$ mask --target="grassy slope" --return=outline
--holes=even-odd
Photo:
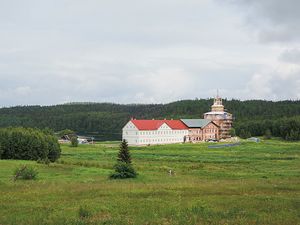
[[[118,148],[114,143],[102,143],[92,146],[81,146],[77,148],[63,147],[63,154],[59,162],[49,166],[37,164],[33,162],[1,160],[0,165],[0,224],[115,224],[279,224],[300,224],[300,217],[299,213],[300,203],[299,195],[300,191],[300,143],[290,143],[275,141],[271,141],[264,143],[245,143],[237,147],[217,149],[208,149],[206,144],[189,144],[131,148],[134,165],[140,175],[136,180],[108,180],[107,178],[115,161]],[[37,167],[40,173],[37,181],[22,181],[12,182],[11,178],[14,168],[21,164],[31,164]],[[84,206],[93,214],[90,218],[82,220],[78,216],[78,210],[80,206]],[[173,169],[176,173],[175,177],[168,175],[168,169]]]

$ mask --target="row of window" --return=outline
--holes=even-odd
[[[206,133],[212,133],[212,132],[216,133],[218,131],[215,129],[204,129],[203,132]],[[191,133],[196,134],[200,134],[201,132],[201,130],[192,130]]]
[[[152,143],[167,142],[182,141],[182,139],[180,138],[163,138],[161,139],[142,139],[138,141],[141,143]],[[137,139],[136,142],[138,142]]]
[[[181,130],[177,130],[173,131],[173,130],[171,131],[143,131],[139,133],[142,135],[154,135],[159,134],[157,135],[164,134],[183,134],[186,132]],[[203,133],[216,133],[217,131],[217,129],[207,129],[203,130]],[[200,134],[201,132],[201,130],[193,130],[189,132],[192,132],[190,133],[196,134]],[[136,135],[138,135],[138,132],[135,132]],[[125,133],[128,135],[128,134],[127,130]]]
[[[201,137],[191,137],[191,140],[194,141],[198,141],[202,140]],[[211,139],[215,138],[215,135],[206,135],[206,138],[213,138]]]
[[[172,130],[170,131],[141,131],[140,134],[143,135],[147,135],[162,134],[182,134],[187,133],[183,130]]]
[[[218,131],[215,129],[206,129],[205,128],[204,133],[212,133],[212,132],[216,133]]]
[[[166,135],[170,134],[168,135],[181,134],[185,134],[185,132],[181,131],[155,131],[151,132],[141,132],[140,135]],[[131,132],[126,131],[125,134],[127,135]],[[138,135],[138,132],[133,132],[137,135]],[[132,132],[131,134],[133,134]]]

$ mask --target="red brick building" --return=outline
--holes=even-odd
[[[217,125],[219,126],[219,139],[223,139],[230,138],[230,132],[229,132],[232,127],[233,117],[231,113],[226,112],[222,103],[222,99],[218,96],[214,99],[214,103],[211,107],[211,112],[208,112],[204,114],[204,118],[213,122]]]
[[[209,120],[203,119],[181,119],[182,122],[187,126],[189,131],[187,136],[186,141],[193,142],[205,141],[212,140],[219,140],[219,126],[217,125],[213,122]]]

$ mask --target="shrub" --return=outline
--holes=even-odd
[[[71,139],[71,147],[78,147],[78,141],[77,137],[73,136]]]
[[[236,132],[234,128],[230,128],[229,132],[231,137],[235,137],[236,136]]]
[[[293,129],[287,134],[285,139],[289,141],[293,141],[300,140],[300,132],[297,130],[293,130]]]
[[[47,138],[48,142],[47,140],[48,146],[47,146],[49,150],[49,151],[47,159],[49,159],[50,162],[55,162],[59,157],[60,159],[61,151],[60,146],[55,136],[48,135]]]
[[[250,138],[251,137],[251,133],[248,131],[243,130],[245,129],[241,129],[240,134],[240,138],[245,139]]]
[[[1,159],[14,159],[33,160],[37,160],[39,159],[44,160],[48,159],[53,162],[60,157],[61,150],[57,138],[52,135],[46,134],[42,131],[38,129],[26,128],[8,128],[0,128],[0,145],[2,150]]]
[[[272,130],[268,129],[265,131],[264,138],[264,139],[269,140],[267,139],[271,139],[272,136],[271,131]]]
[[[37,163],[42,164],[49,165],[50,164],[50,160],[47,158],[45,159],[39,159],[38,158]]]
[[[37,170],[36,170],[32,167],[24,165],[23,165],[20,167],[15,169],[14,174],[14,178],[13,176],[14,181],[19,180],[17,179],[30,180],[36,179],[38,174]]]
[[[122,162],[118,162],[114,167],[115,168],[115,172],[109,176],[111,177],[109,178],[116,179],[134,178],[138,175],[137,174],[131,164]]]
[[[91,215],[90,211],[85,207],[81,206],[80,207],[78,213],[80,219],[84,219],[90,217]]]
[[[0,160],[2,158],[2,154],[4,151],[1,145],[0,146]]]

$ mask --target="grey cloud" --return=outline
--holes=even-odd
[[[229,0],[227,1],[239,7],[238,9],[243,11],[245,18],[246,23],[252,27],[252,29],[258,31],[258,37],[260,41],[265,42],[298,42],[300,39],[300,28],[299,30],[300,22],[300,1],[296,0],[284,0],[286,1],[278,0]]]
[[[0,105],[31,104],[53,104],[71,101],[110,101],[124,103],[140,102],[144,103],[163,102],[199,97],[205,98],[214,95],[217,88],[229,98],[263,98],[268,97],[265,93],[255,92],[252,85],[255,74],[271,64],[275,66],[282,50],[259,44],[249,36],[247,32],[239,27],[241,19],[246,15],[245,10],[239,15],[215,1],[207,0],[156,0],[152,1],[140,0],[118,1],[82,0],[47,0],[43,1],[33,0],[24,0],[0,1]],[[257,23],[260,30],[270,27],[269,23],[275,25],[275,31],[280,31],[277,27],[282,27],[282,39],[296,40],[293,34],[289,35],[285,30],[289,28],[288,24],[292,24],[292,17],[299,18],[298,15],[289,14],[283,21],[278,21],[277,14],[266,14],[269,21],[265,23],[260,22],[268,5],[252,0],[249,13],[258,12],[258,18],[252,22]],[[284,97],[292,98],[299,85],[294,84]],[[269,87],[271,99],[278,88]],[[273,80],[275,87],[277,82],[282,82],[279,78]],[[244,10],[247,2],[242,0]],[[287,80],[284,85],[292,85]]]
[[[288,49],[283,52],[279,57],[280,60],[284,62],[296,64],[300,65],[300,49],[294,48],[296,49]]]

